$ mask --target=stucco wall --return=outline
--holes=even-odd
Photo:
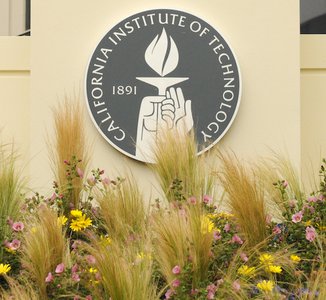
[[[234,0],[199,1],[195,0],[166,1],[111,1],[63,0],[51,1],[33,0],[32,5],[31,68],[32,74],[30,81],[31,94],[30,101],[26,100],[31,113],[29,122],[19,124],[30,134],[30,139],[24,142],[29,145],[30,169],[35,185],[39,187],[50,187],[52,180],[45,141],[46,132],[51,133],[51,107],[63,98],[65,93],[72,94],[75,90],[83,92],[83,85],[86,68],[90,55],[100,39],[109,29],[123,19],[140,11],[156,8],[171,8],[186,11],[203,19],[218,29],[231,45],[237,57],[241,70],[243,89],[241,104],[238,115],[229,131],[218,145],[222,147],[230,147],[241,156],[251,158],[268,153],[270,147],[277,151],[287,150],[295,164],[299,166],[301,160],[299,81],[299,2],[294,0],[285,1],[250,0],[246,1]],[[147,195],[156,194],[155,181],[149,169],[143,164],[126,157],[110,146],[99,134],[88,116],[85,116],[85,123],[89,137],[93,142],[94,153],[92,165],[103,168],[111,174],[131,170]],[[28,138],[23,133],[20,138]],[[85,102],[83,94],[80,101]]]

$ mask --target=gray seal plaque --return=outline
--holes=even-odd
[[[203,20],[191,14],[181,11],[166,9],[155,9],[136,14],[125,19],[108,31],[96,47],[90,59],[86,75],[86,98],[90,114],[97,128],[104,138],[115,148],[128,156],[143,162],[153,162],[152,148],[160,128],[171,129],[194,130],[198,145],[198,154],[202,153],[217,143],[226,133],[234,120],[240,103],[241,87],[239,67],[230,46],[217,30]]]

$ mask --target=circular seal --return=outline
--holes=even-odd
[[[129,17],[122,21],[105,34],[92,55],[87,69],[86,80],[86,97],[90,114],[100,133],[116,149],[132,158],[145,162],[153,162],[152,147],[160,128],[171,129],[194,130],[198,146],[198,154],[202,153],[214,145],[225,135],[236,115],[240,100],[241,88],[239,68],[231,48],[219,32],[206,22],[191,14],[181,11],[166,9],[157,9],[139,13]]]

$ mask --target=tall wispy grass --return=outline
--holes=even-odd
[[[87,248],[96,260],[96,267],[101,275],[101,285],[95,287],[95,293],[101,299],[110,300],[108,299],[131,300],[141,300],[145,299],[158,300],[159,298],[156,292],[156,287],[152,280],[153,272],[153,264],[150,244],[149,246],[144,239],[141,246],[137,243],[130,242],[123,246],[119,243],[116,244],[114,240],[108,245],[99,239],[93,239],[92,247]]]
[[[0,299],[3,300],[40,300],[39,296],[36,291],[34,287],[27,281],[20,283],[13,279],[8,276],[6,276],[6,281],[8,282],[9,288],[10,289],[5,290],[1,289],[0,292]]]
[[[18,172],[16,165],[16,154],[13,148],[13,145],[7,144],[0,144],[0,242],[10,238],[11,228],[7,224],[7,219],[10,218],[13,220],[17,220],[20,215],[20,211],[22,203],[22,196],[21,196],[23,185],[22,177]],[[3,252],[3,247],[0,247],[0,257],[2,260]]]
[[[278,212],[284,214],[288,209],[287,201],[292,199],[296,199],[301,207],[301,205],[305,200],[305,194],[303,185],[299,177],[298,171],[296,169],[289,159],[285,155],[281,155],[274,152],[272,152],[270,157],[261,159],[257,162],[256,169],[259,178],[268,197],[268,202],[273,205],[272,208],[274,211],[274,215],[275,215],[281,218],[281,214],[276,215]],[[284,180],[287,184],[284,195],[277,189],[275,187],[272,183],[276,183],[280,180]]]
[[[100,217],[106,230],[111,238],[122,241],[128,238],[132,235],[137,235],[141,236],[146,230],[146,220],[147,216],[142,195],[135,181],[131,176],[121,182],[117,182],[117,186],[107,189],[105,193],[98,198],[99,209]]]
[[[76,95],[73,97],[66,96],[63,102],[58,104],[53,110],[54,126],[54,135],[48,138],[48,144],[50,153],[50,157],[55,178],[59,185],[61,191],[66,191],[68,186],[67,173],[67,166],[63,161],[71,161],[73,157],[80,160],[79,168],[84,171],[87,167],[89,159],[89,150],[85,136],[84,117],[84,112],[82,107],[80,98]],[[71,203],[76,209],[78,207],[80,196],[83,186],[83,180],[79,177],[73,178],[71,193]],[[69,206],[70,202],[65,205]]]
[[[205,161],[205,157],[203,155],[199,157],[197,155],[197,145],[193,133],[185,134],[178,131],[163,131],[159,136],[154,149],[155,164],[151,165],[152,168],[157,175],[162,189],[166,196],[169,202],[176,200],[174,181],[177,180],[181,181],[180,187],[183,189],[181,191],[186,197],[195,196],[199,198],[206,194],[211,196],[213,193],[213,178],[211,175],[211,170]]]
[[[173,267],[177,265],[182,269],[191,261],[192,286],[196,287],[206,278],[210,262],[210,252],[213,240],[213,234],[208,227],[207,218],[203,213],[199,205],[194,205],[190,206],[186,206],[182,209],[171,208],[171,210],[165,213],[160,213],[155,216],[153,222],[153,239],[155,258],[157,261],[161,272],[168,283],[172,282],[175,276],[172,272]]]
[[[46,284],[45,279],[48,273],[54,271],[56,266],[61,263],[68,263],[69,261],[68,249],[69,246],[63,232],[62,226],[58,219],[57,214],[45,206],[39,209],[38,215],[28,221],[28,227],[22,243],[21,260],[22,265],[27,273],[27,276],[32,279],[39,291],[40,297],[42,299],[47,299],[46,290]]]
[[[249,246],[253,247],[258,244],[266,240],[268,234],[266,228],[266,218],[267,216],[264,195],[264,191],[261,187],[253,169],[247,169],[241,161],[236,157],[234,153],[225,153],[219,152],[218,156],[221,162],[221,166],[217,175],[227,195],[227,201],[235,217],[237,223]]]

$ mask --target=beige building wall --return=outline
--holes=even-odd
[[[31,110],[33,114],[31,121],[31,157],[31,169],[33,176],[41,186],[48,186],[51,179],[44,139],[46,130],[51,131],[51,107],[64,98],[65,93],[71,94],[76,90],[83,90],[83,83],[87,64],[93,50],[103,35],[118,22],[131,15],[141,11],[156,8],[172,8],[186,11],[200,17],[218,29],[231,45],[238,59],[242,75],[243,90],[242,101],[237,117],[229,131],[219,144],[224,147],[229,147],[244,157],[254,157],[259,154],[267,154],[269,146],[277,150],[287,150],[296,164],[300,162],[300,112],[299,89],[299,3],[295,0],[282,1],[252,0],[243,1],[237,0],[203,0],[163,0],[115,1],[61,0],[53,1],[33,0],[32,5],[32,54]],[[154,179],[148,168],[143,164],[126,157],[111,147],[100,135],[95,128],[89,116],[85,116],[85,124],[89,135],[94,141],[93,165],[103,168],[111,174],[130,169],[139,181],[144,190],[156,192],[152,187]],[[83,94],[80,101],[85,102]]]
[[[29,176],[30,148],[30,122],[31,118],[30,111],[30,38],[26,37],[0,37],[0,125],[0,140],[4,143],[14,142],[18,151],[21,156],[21,165],[24,169],[24,174]]]
[[[72,94],[76,91],[81,91],[81,101],[85,103],[83,92],[83,82],[88,61],[100,38],[118,22],[135,13],[154,8],[171,8],[186,11],[203,19],[219,30],[228,41],[236,54],[241,71],[243,88],[241,104],[238,114],[231,128],[219,144],[222,148],[230,148],[240,155],[248,159],[269,153],[269,146],[277,151],[287,151],[296,165],[300,166],[301,154],[300,121],[299,25],[299,3],[295,0],[276,0],[272,1],[264,0],[218,0],[212,1],[182,0],[178,1],[166,0],[113,1],[101,0],[91,1],[85,0],[55,1],[33,0],[32,5],[32,34],[30,38],[32,78],[25,76],[21,84],[17,78],[15,86],[23,89],[16,95],[12,94],[12,102],[30,86],[31,96],[24,99],[22,107],[14,106],[14,110],[8,106],[8,111],[13,113],[9,116],[1,111],[0,116],[3,121],[22,142],[23,147],[29,147],[29,162],[32,185],[37,189],[50,190],[52,178],[45,139],[47,133],[51,135],[52,125],[51,108],[64,98],[65,94]],[[109,174],[125,173],[127,169],[132,171],[147,196],[158,193],[153,175],[145,165],[126,157],[113,148],[100,136],[88,115],[85,115],[85,124],[94,149],[92,166],[104,168]],[[6,91],[0,99],[3,107],[10,92]],[[26,114],[29,108],[30,115]]]
[[[303,180],[306,186],[314,186],[314,181],[310,182],[312,177],[318,184],[318,172],[322,158],[326,158],[326,125],[325,121],[326,111],[326,35],[301,35],[301,113],[302,163],[302,174]]]

